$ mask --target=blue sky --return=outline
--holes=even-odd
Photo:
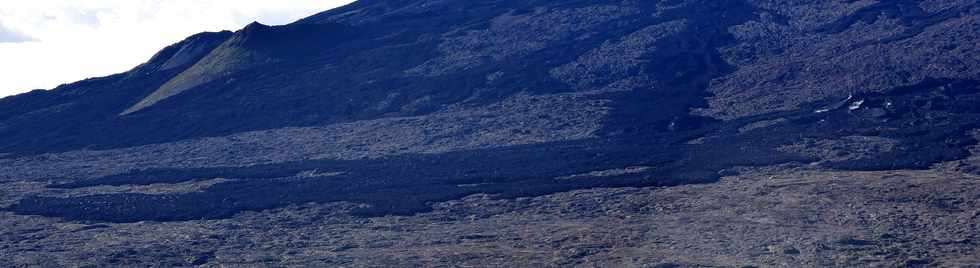
[[[147,60],[157,51],[190,35],[204,31],[236,30],[253,21],[274,25],[285,24],[313,14],[349,3],[354,0],[91,0],[42,0],[36,1],[0,0],[0,97],[21,93],[34,89],[49,89],[61,84],[125,71]]]

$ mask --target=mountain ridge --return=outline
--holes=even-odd
[[[976,189],[980,189],[980,72],[980,7],[974,0],[876,1],[670,0],[661,1],[363,0],[282,26],[249,25],[235,32],[200,33],[168,47],[129,72],[0,99],[0,225],[12,226],[0,233],[0,251],[26,257],[0,261],[0,266],[77,262],[97,266],[168,261],[175,266],[207,265],[436,266],[633,266],[646,267],[785,266],[953,266],[978,262]]]

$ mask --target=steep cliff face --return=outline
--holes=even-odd
[[[2,179],[66,179],[62,187],[185,182],[218,177],[241,177],[249,180],[222,183],[205,192],[161,197],[136,194],[26,199],[11,209],[26,213],[112,221],[167,220],[228,217],[242,210],[257,210],[304,202],[354,201],[375,205],[367,214],[424,212],[428,203],[478,193],[525,196],[591,187],[671,185],[713,181],[738,166],[806,162],[827,168],[856,169],[925,168],[935,163],[967,157],[978,114],[971,101],[978,97],[977,25],[980,11],[973,1],[878,1],[816,2],[735,0],[711,1],[381,1],[365,0],[282,26],[250,25],[236,32],[203,33],[167,48],[133,71],[0,100],[0,151],[10,153],[2,160]],[[336,170],[347,182],[280,184],[271,178],[292,177],[309,170]],[[253,195],[254,188],[275,193],[303,193],[288,197],[213,204],[209,209],[184,209],[191,202]],[[601,180],[560,180],[554,178],[606,177],[580,174],[618,174]],[[396,202],[398,196],[414,196],[411,201]],[[129,209],[130,202],[142,202],[148,205]]]

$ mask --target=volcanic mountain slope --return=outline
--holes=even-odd
[[[750,238],[746,243],[704,246],[715,255],[675,249],[646,256],[639,251],[659,248],[657,230],[645,229],[627,245],[615,245],[591,231],[568,231],[568,237],[519,260],[528,265],[546,262],[548,250],[580,252],[556,259],[557,264],[610,264],[715,265],[816,265],[963,264],[977,261],[964,257],[977,252],[976,237],[964,237],[956,250],[941,250],[928,238],[957,236],[918,225],[902,225],[903,218],[925,213],[952,220],[943,226],[976,235],[977,225],[952,219],[970,216],[969,200],[976,191],[928,187],[914,191],[915,197],[889,192],[886,200],[820,192],[819,183],[839,183],[838,176],[869,180],[872,188],[833,188],[859,195],[877,195],[898,187],[879,182],[894,174],[921,179],[900,183],[911,187],[958,178],[962,189],[976,189],[975,130],[980,128],[980,52],[980,6],[974,1],[824,1],[690,0],[650,1],[364,0],[283,26],[250,25],[236,32],[201,33],[167,48],[129,72],[0,99],[0,205],[8,228],[0,239],[0,249],[19,257],[1,265],[32,265],[45,260],[66,262],[99,256],[93,266],[166,259],[178,264],[290,264],[284,258],[234,260],[235,246],[204,253],[205,247],[156,245],[145,252],[28,253],[63,236],[50,229],[85,224],[72,239],[91,242],[101,235],[137,230],[147,234],[126,243],[155,239],[172,228],[223,234],[216,238],[182,239],[191,242],[244,244],[272,239],[253,236],[254,241],[233,241],[227,226],[265,217],[286,229],[255,230],[258,236],[316,228],[338,230],[352,223],[410,219],[403,232],[445,220],[453,230],[483,229],[459,214],[492,215],[510,223],[555,228],[568,218],[542,211],[543,207],[594,202],[610,205],[639,199],[639,208],[615,215],[644,219],[617,225],[625,229],[681,220],[658,216],[663,207],[681,217],[704,216],[695,229],[715,230],[725,208],[703,208],[670,189],[694,189],[708,200],[724,199],[725,186],[750,207],[778,203],[789,197],[821,199],[814,206],[787,205],[751,220],[732,222],[733,226],[782,224],[787,245]],[[418,251],[385,253],[391,263],[370,263],[350,247],[394,249],[398,243],[345,246],[313,245],[313,238],[294,237],[306,253],[279,253],[314,263],[338,265],[410,265],[431,262],[462,266],[473,259]],[[484,247],[517,247],[500,235],[467,235],[430,245],[434,251],[465,243],[475,252]],[[769,195],[765,177],[797,177],[806,187],[795,187],[789,178],[781,195]],[[836,200],[850,204],[872,203],[888,215],[831,204]],[[674,243],[684,245],[706,240],[671,232]],[[564,208],[585,216],[600,213],[592,205]],[[824,231],[830,242],[804,234],[813,225]],[[322,250],[333,252],[327,261],[307,258]],[[25,232],[37,233],[38,239],[25,247]],[[476,207],[455,211],[452,204],[469,204]],[[857,250],[874,245],[886,253]],[[882,226],[898,229],[883,238]],[[682,199],[648,197],[662,193]],[[23,229],[35,221],[45,228]],[[143,229],[148,220],[162,225]],[[487,260],[476,265],[505,265]],[[768,245],[778,249],[752,253]],[[599,219],[581,226],[603,225]],[[836,213],[814,213],[823,207]],[[689,258],[669,259],[680,252]]]

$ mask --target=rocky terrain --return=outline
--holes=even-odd
[[[0,227],[0,267],[198,266],[489,267],[980,267],[980,209],[979,103],[980,99],[980,4],[967,0],[827,1],[695,0],[659,1],[363,0],[286,25],[270,26],[254,23],[236,32],[201,33],[169,47],[128,72],[0,99]]]
[[[980,211],[978,207],[980,178],[939,165],[935,169],[859,172],[822,171],[806,167],[785,166],[746,170],[742,175],[723,178],[719,183],[661,188],[627,188],[583,190],[531,198],[501,199],[479,194],[458,200],[433,204],[434,211],[411,216],[353,217],[349,213],[360,205],[351,203],[301,204],[266,211],[245,213],[227,219],[166,222],[111,223],[63,221],[50,218],[3,213],[0,252],[7,257],[0,264],[7,267],[68,266],[252,266],[335,266],[358,267],[422,266],[435,267],[564,266],[609,267],[933,267],[975,267],[980,261]],[[6,184],[4,189],[31,190],[32,185]]]

